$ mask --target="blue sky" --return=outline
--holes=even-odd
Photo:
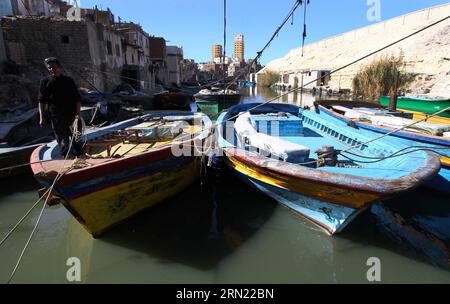
[[[97,5],[103,9],[110,8],[116,17],[120,17],[124,20],[140,23],[149,34],[163,37],[169,41],[167,45],[175,45],[183,47],[185,58],[193,59],[197,62],[211,61],[211,46],[216,43],[223,44],[223,0],[81,0],[81,7],[90,8]],[[227,55],[231,57],[233,50],[233,39],[235,34],[243,32],[245,39],[245,59],[255,58],[257,51],[261,50],[295,3],[295,0],[227,0]],[[374,23],[367,18],[367,12],[372,7],[367,4],[379,0],[310,0],[307,15],[307,35],[306,44],[331,36]],[[289,21],[262,56],[262,63],[265,64],[274,59],[284,56],[292,49],[300,46],[303,29],[303,6],[297,9],[294,18],[294,25]],[[437,5],[449,3],[449,1],[437,0],[380,0],[381,21],[421,9]]]

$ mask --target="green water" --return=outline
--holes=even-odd
[[[306,220],[245,185],[227,170],[213,171],[206,177],[175,197],[133,218],[105,234],[101,239],[93,239],[63,206],[46,207],[43,217],[12,282],[17,283],[70,283],[65,276],[70,267],[65,264],[69,258],[76,257],[80,259],[81,283],[368,283],[366,262],[371,257],[379,257],[381,264],[381,283],[450,283],[450,207],[448,197],[420,188],[399,198],[378,204],[362,214],[341,234],[330,237]],[[37,198],[38,185],[30,175],[0,180],[0,236],[4,236]],[[7,280],[40,212],[37,207],[30,216],[0,249],[0,284]],[[251,92],[246,100],[267,99],[274,92]],[[282,101],[299,104],[299,97],[288,96]]]

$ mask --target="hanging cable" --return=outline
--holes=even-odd
[[[307,36],[307,28],[306,21],[307,5],[311,4],[310,3],[310,0],[306,0],[305,4],[304,5],[304,20],[303,27],[302,44],[302,58],[304,55],[304,48],[305,40]]]
[[[74,136],[72,136],[69,146],[68,150],[65,156],[64,161],[59,171],[48,190],[47,188],[46,194],[47,196],[42,207],[37,220],[24,247],[23,248],[21,253],[11,274],[7,282],[8,284],[11,282],[15,275],[26,251],[42,218],[47,203],[51,196],[53,189],[57,182],[62,176],[69,171],[63,172],[64,168],[74,141]],[[29,213],[35,206],[34,205],[26,215],[30,214]],[[19,221],[19,224],[24,220]],[[4,242],[7,238],[1,241]],[[35,205],[37,205],[38,201]],[[77,129],[74,130],[77,131]]]
[[[228,119],[233,120],[242,114],[246,113],[268,104],[283,97],[287,95],[305,88],[307,86],[332,75],[340,71],[361,61],[370,57],[403,41],[420,33],[449,19],[450,19],[450,15],[449,15],[412,33],[385,46],[372,52],[357,59],[345,65],[338,68],[327,73],[323,73],[322,76],[304,84],[300,87],[289,90],[283,94],[259,104],[248,110],[242,113],[240,113]],[[442,112],[444,111],[440,111],[439,114]],[[435,113],[434,115],[439,115]]]
[[[256,69],[257,63],[260,58],[264,52],[268,47],[272,41],[276,38],[281,30],[291,17],[293,18],[295,12],[300,5],[302,5],[303,1],[304,0],[296,0],[295,4],[293,6],[282,22],[277,28],[268,41],[261,50],[257,52],[257,54],[252,61],[251,65],[248,65],[245,69],[241,71],[230,81],[228,86],[225,88],[227,89],[234,83],[236,82],[238,78],[245,74],[245,78],[247,78],[251,71],[254,65],[256,71]]]

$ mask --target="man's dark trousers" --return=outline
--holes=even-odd
[[[69,151],[70,143],[72,135],[71,127],[76,117],[70,117],[58,116],[51,118],[52,125],[55,135],[55,137],[60,148],[61,156],[65,157]],[[83,149],[82,144],[73,140],[72,147],[75,153],[73,154],[76,156],[81,156],[83,153]]]

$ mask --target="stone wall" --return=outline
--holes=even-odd
[[[79,86],[93,90],[108,91],[120,83],[120,64],[114,65],[109,64],[106,55],[106,44],[104,40],[103,25],[87,21],[68,21],[64,19],[27,17],[8,17],[2,19],[1,23],[3,30],[7,57],[21,65],[42,65],[45,58],[52,56],[57,57],[61,62],[67,74],[73,77]]]
[[[7,57],[6,50],[4,42],[3,33],[2,28],[0,23],[0,65],[3,61],[7,60]],[[1,74],[1,70],[0,72]]]

